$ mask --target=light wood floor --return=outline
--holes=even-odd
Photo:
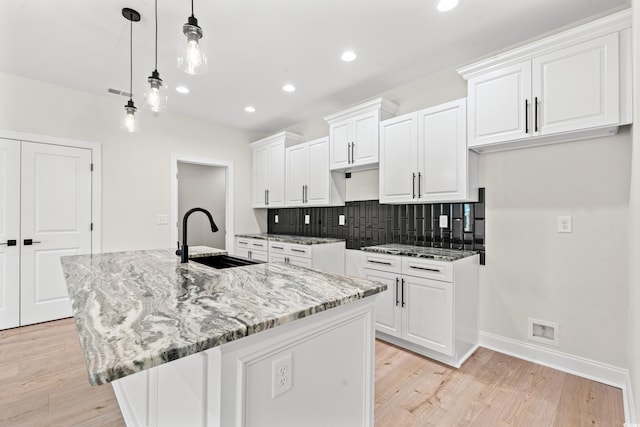
[[[617,389],[481,348],[458,370],[446,366],[377,340],[376,345],[376,376],[375,407],[376,427],[442,426],[623,426],[622,393]],[[22,427],[57,426],[125,426],[111,385],[95,387],[89,386],[73,319],[57,321],[0,332],[0,426]]]

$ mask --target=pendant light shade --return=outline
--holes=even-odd
[[[140,21],[140,14],[135,10],[128,8],[122,9],[122,14],[125,18],[130,21],[130,95],[130,99],[124,107],[124,113],[122,118],[120,128],[128,132],[137,132],[140,130],[139,125],[139,121],[136,115],[137,108],[136,108],[132,98],[133,97],[132,86],[132,72],[133,68],[132,63],[132,23]]]
[[[155,2],[155,67],[151,74],[147,79],[148,85],[144,95],[146,108],[154,112],[163,112],[167,110],[168,93],[168,89],[166,85],[160,77],[157,67],[158,24],[157,17],[157,0]]]
[[[182,33],[179,37],[177,61],[178,68],[189,74],[203,74],[207,69],[207,65],[206,44],[202,28],[198,24],[198,22],[193,12],[193,0],[191,2],[192,13],[188,18],[188,22],[183,25],[182,29]]]

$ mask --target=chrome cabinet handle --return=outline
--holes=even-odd
[[[418,199],[422,198],[421,197],[421,174],[419,171],[418,176]]]
[[[284,249],[284,247],[278,246],[271,246],[272,248],[282,250]]]
[[[265,188],[264,193],[264,204],[267,205],[267,191]]]
[[[267,197],[266,202],[267,206],[269,203],[269,189],[267,189],[266,192]]]
[[[12,246],[17,246],[17,240],[10,239],[12,240],[7,240],[7,242],[5,243],[0,243],[0,247],[1,245]]]
[[[355,143],[353,141],[351,144],[351,159],[352,159],[351,163],[355,163],[354,150]]]
[[[351,144],[349,141],[347,149],[348,159],[348,164],[352,163],[351,162]]]
[[[304,253],[307,251],[303,250],[292,248],[291,251],[294,252]]]
[[[402,291],[401,306],[404,307],[405,305],[405,291],[404,293],[405,285],[405,280],[403,277],[402,282]]]

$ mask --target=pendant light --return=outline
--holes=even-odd
[[[167,108],[168,88],[163,82],[157,70],[158,23],[157,14],[157,0],[155,0],[155,67],[148,79],[148,86],[145,92],[144,99],[145,97],[145,107],[154,112],[164,112]]]
[[[193,0],[191,0],[191,6],[192,12],[187,23],[182,26],[182,33],[186,38],[186,45],[184,37],[179,36],[177,63],[179,68],[189,74],[199,74],[204,73],[207,69],[207,58],[205,48],[205,42],[202,29],[198,24],[193,12]]]
[[[129,90],[130,98],[125,106],[125,110],[123,118],[121,122],[121,128],[128,132],[139,132],[139,124],[135,115],[137,110],[132,99],[133,94],[132,93],[132,23],[140,21],[140,14],[135,10],[128,8],[122,8],[122,14],[126,19],[130,21],[130,92]]]

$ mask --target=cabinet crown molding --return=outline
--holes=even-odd
[[[632,23],[632,13],[630,8],[570,29],[561,32],[503,52],[460,68],[456,70],[465,80],[479,74],[483,73],[531,58],[551,50],[555,50],[615,32],[631,29]]]
[[[380,97],[361,103],[354,105],[324,118],[325,121],[330,122],[340,120],[351,117],[362,112],[366,112],[376,108],[391,115],[395,115],[398,110],[399,106],[383,97]]]
[[[251,143],[251,147],[254,148],[270,144],[271,143],[284,140],[286,146],[297,144],[304,142],[303,136],[299,134],[287,131],[281,132]]]

